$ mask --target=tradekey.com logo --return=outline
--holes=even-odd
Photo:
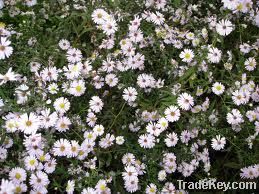
[[[257,183],[255,182],[224,182],[216,181],[216,179],[207,179],[203,180],[199,180],[198,182],[186,182],[183,180],[177,180],[178,182],[178,188],[181,190],[221,190],[225,192],[225,191],[230,190],[256,190],[257,186]]]

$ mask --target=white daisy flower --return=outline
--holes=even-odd
[[[168,106],[170,107],[166,108],[164,113],[166,118],[169,122],[174,122],[179,120],[180,116],[180,110],[175,106]]]
[[[54,103],[54,107],[56,111],[62,114],[68,111],[70,107],[70,103],[67,98],[61,97],[59,98],[57,98]]]
[[[19,129],[26,134],[31,134],[36,133],[40,126],[40,120],[38,116],[34,113],[30,113],[29,116],[26,112],[25,114],[21,115],[19,119],[18,120]]]
[[[115,20],[111,19],[112,20],[107,20],[106,22],[102,24],[102,28],[104,32],[106,35],[110,35],[114,34],[117,30],[118,29],[117,24]]]
[[[105,10],[101,9],[97,9],[93,11],[92,15],[91,15],[94,22],[94,23],[99,24],[103,24],[109,16],[107,12]]]
[[[14,186],[13,182],[9,181],[10,180],[1,179],[0,189],[0,193],[5,194],[13,194],[15,191],[15,184]]]
[[[219,63],[221,59],[222,53],[218,48],[210,47],[209,50],[207,58],[208,58],[209,62],[214,63]]]
[[[28,156],[24,159],[25,167],[26,169],[32,171],[36,169],[39,163],[37,159],[33,156],[31,155],[32,156]]]
[[[181,52],[179,56],[182,60],[183,62],[187,62],[187,63],[191,62],[194,57],[194,52],[190,49],[183,49],[185,50]]]
[[[72,123],[71,122],[69,118],[64,116],[60,117],[57,121],[55,125],[55,129],[60,132],[66,132],[69,128]]]
[[[157,186],[154,184],[152,183],[148,185],[145,191],[146,194],[156,194],[157,192]]]
[[[24,193],[27,191],[27,185],[23,183],[15,183],[15,189],[14,190],[15,194]]]
[[[217,33],[223,36],[227,36],[228,35],[233,31],[234,27],[233,25],[229,20],[225,19],[224,21],[224,19],[220,21],[216,24],[216,29]]]
[[[104,105],[104,104],[101,99],[102,98],[100,98],[97,96],[93,96],[90,101],[89,103],[90,107],[91,110],[96,113],[99,113],[102,109]]]
[[[30,185],[35,189],[41,189],[43,187],[47,187],[47,186],[50,182],[48,178],[48,176],[45,172],[39,171],[36,172],[32,174],[31,173],[30,181]]]
[[[93,129],[94,133],[98,136],[99,136],[103,135],[104,131],[104,129],[103,125],[96,125]]]
[[[137,98],[137,94],[138,94],[135,88],[131,87],[127,87],[129,88],[125,88],[123,91],[123,99],[128,102],[134,102]]]
[[[173,132],[166,135],[166,137],[165,142],[167,147],[174,147],[177,143],[179,139],[176,133]]]
[[[27,176],[26,172],[23,168],[17,167],[13,168],[9,173],[9,177],[11,181],[12,180],[14,183],[18,183],[22,182],[26,180],[26,176]]]
[[[167,119],[163,117],[162,117],[158,120],[157,125],[162,131],[163,131],[167,129],[169,124],[168,123],[168,119]]]
[[[55,156],[66,156],[70,153],[71,149],[71,145],[69,141],[66,139],[61,139],[59,140],[58,140],[54,143],[53,150]]]
[[[110,86],[111,87],[113,87],[117,85],[118,83],[118,79],[115,74],[108,74],[107,76],[106,74],[105,80],[106,84]]]
[[[50,94],[57,94],[59,89],[57,84],[56,83],[52,83],[48,86],[48,90]]]
[[[66,188],[66,192],[69,194],[73,194],[74,193],[75,181],[73,180],[68,180]]]
[[[64,39],[62,39],[58,42],[60,43],[58,44],[61,49],[64,50],[68,50],[70,48],[70,44],[68,40]]]
[[[214,92],[216,95],[220,95],[224,92],[225,88],[225,86],[219,82],[215,82],[212,87],[213,94]]]
[[[0,59],[2,59],[9,58],[10,56],[13,52],[13,48],[10,46],[9,46],[11,43],[12,42],[6,39],[8,38],[4,37],[1,37],[0,40]]]
[[[67,60],[71,63],[73,63],[80,62],[82,58],[82,54],[80,50],[75,48],[71,48],[67,50],[67,54],[66,57],[67,55]]]
[[[235,109],[234,109],[229,113],[227,113],[227,122],[232,125],[238,125],[244,122],[243,117],[240,112],[239,110]]]
[[[181,109],[186,110],[190,110],[193,105],[194,105],[194,101],[192,96],[187,93],[183,93],[177,98],[177,102]]]
[[[85,84],[86,83],[82,80],[74,80],[70,85],[69,93],[75,96],[80,96],[84,94],[86,89]]]
[[[117,136],[116,139],[116,144],[121,145],[125,142],[125,140],[123,136]]]
[[[214,150],[219,150],[224,149],[226,142],[226,141],[225,137],[221,137],[220,135],[217,135],[216,138],[213,138],[212,141],[211,145]]]
[[[252,71],[256,69],[256,65],[257,65],[256,61],[254,57],[250,57],[245,61],[244,66],[245,64],[245,69],[249,71]]]
[[[142,134],[144,135],[140,135],[138,141],[139,145],[144,148],[150,149],[154,147],[155,145],[155,137],[153,135],[149,134]]]
[[[106,192],[108,189],[107,184],[105,180],[102,179],[98,181],[95,187],[97,193],[106,193]]]

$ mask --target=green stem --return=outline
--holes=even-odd
[[[112,128],[116,121],[119,115],[120,115],[124,108],[126,104],[126,103],[125,101],[121,108],[119,112],[116,116],[113,121],[110,125],[108,129],[108,131]]]

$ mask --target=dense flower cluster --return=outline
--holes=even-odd
[[[75,1],[59,0],[55,1],[19,0],[0,0],[1,15],[0,32],[0,122],[1,126],[0,147],[0,193],[49,193],[60,192],[90,194],[137,192],[150,194],[154,193],[169,194],[189,192],[177,189],[177,179],[214,178],[220,180],[255,179],[259,177],[258,151],[259,117],[259,87],[258,80],[259,38],[253,34],[258,33],[259,21],[259,2],[250,0],[225,0],[197,1],[197,5],[183,1],[153,0],[133,1],[89,1],[79,0]],[[222,177],[222,164],[226,169],[228,177]]]

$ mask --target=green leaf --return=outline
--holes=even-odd
[[[230,168],[236,169],[240,169],[242,166],[239,164],[232,162],[227,162],[229,163],[225,163],[224,166]]]

